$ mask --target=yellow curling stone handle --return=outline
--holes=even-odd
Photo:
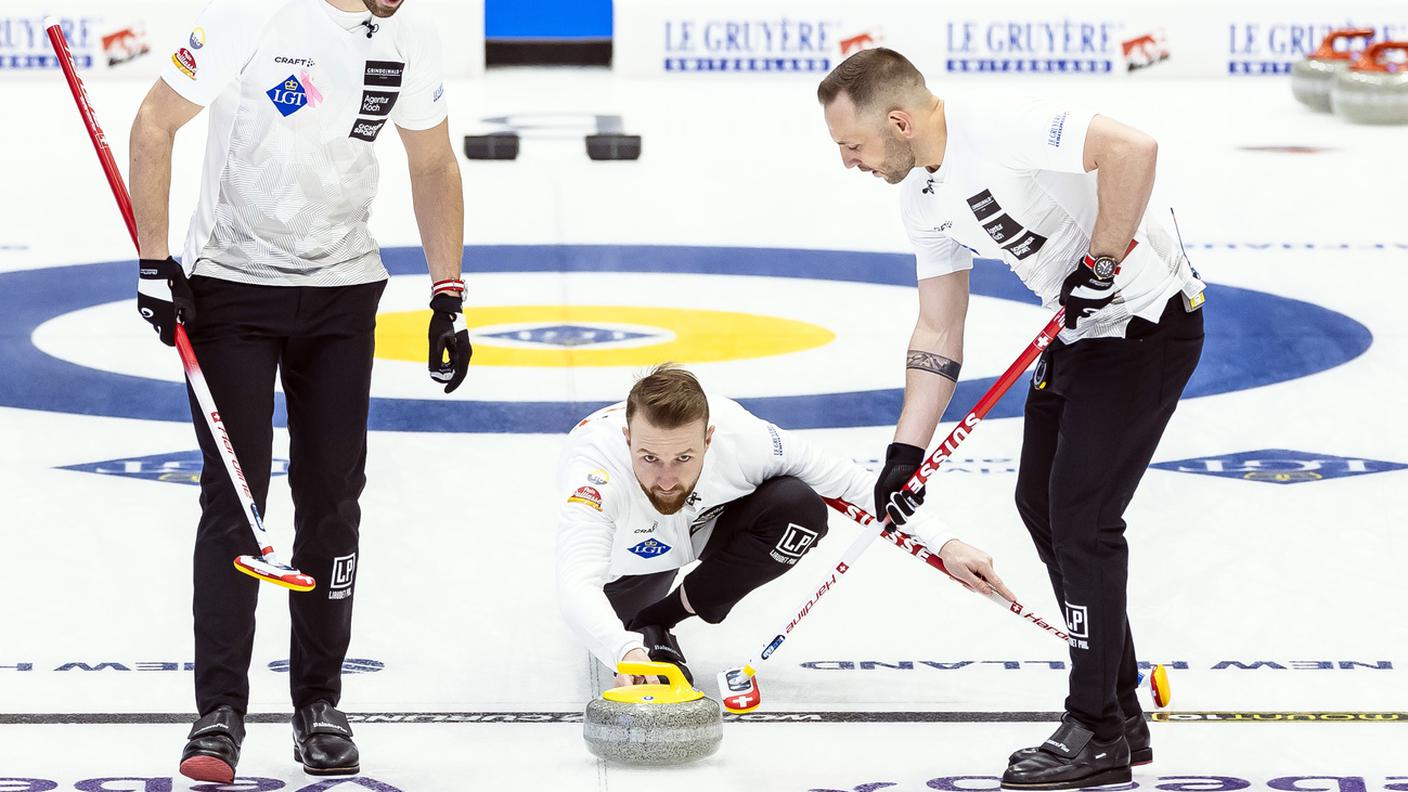
[[[624,675],[647,676],[664,676],[669,684],[647,684],[623,686],[604,691],[603,698],[609,701],[632,704],[674,704],[691,702],[702,698],[704,694],[690,685],[679,668],[675,664],[659,662],[624,662],[618,663],[617,672]]]

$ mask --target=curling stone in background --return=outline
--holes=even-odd
[[[1318,49],[1302,60],[1293,64],[1291,80],[1293,94],[1298,101],[1317,111],[1331,112],[1330,93],[1335,76],[1349,67],[1355,56],[1352,52],[1354,41],[1358,39],[1371,40],[1376,33],[1372,28],[1351,28],[1331,31],[1324,39]],[[1345,41],[1344,49],[1336,49],[1336,43]]]
[[[588,749],[599,758],[626,764],[662,766],[683,764],[710,756],[717,751],[722,739],[722,721],[720,705],[687,683],[679,668],[672,664],[655,662],[624,662],[619,665],[618,673],[645,676],[665,676],[668,684],[643,684],[610,689],[587,705],[582,732]]]
[[[1331,91],[1331,104],[1334,114],[1353,122],[1367,124],[1408,124],[1408,41],[1374,43],[1345,71],[1336,76]]]

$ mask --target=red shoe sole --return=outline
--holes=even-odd
[[[185,760],[181,764],[179,770],[182,775],[194,780],[229,784],[233,782],[235,774],[233,768],[225,762],[217,758],[208,756],[196,756]]]

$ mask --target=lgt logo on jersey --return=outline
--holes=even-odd
[[[651,537],[632,547],[628,551],[643,558],[650,559],[664,554],[670,551],[670,546]]]
[[[292,74],[283,81],[266,93],[280,113],[286,118],[306,106],[308,100],[307,93],[303,85]]]

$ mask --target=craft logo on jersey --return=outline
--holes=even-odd
[[[352,595],[352,588],[355,577],[357,555],[355,551],[350,555],[335,557],[333,561],[328,598],[334,600],[344,599]]]
[[[630,552],[643,558],[650,559],[665,554],[671,550],[670,546],[654,538],[649,538],[630,548]]]
[[[1269,23],[1261,20],[1251,22],[1235,21],[1228,24],[1228,53],[1227,70],[1229,75],[1281,75],[1290,73],[1294,62],[1302,59],[1315,50],[1330,31],[1346,27],[1344,18],[1334,21],[1322,18],[1311,23],[1278,21]],[[1373,41],[1400,41],[1408,39],[1408,21],[1401,19],[1389,24],[1367,24],[1361,19],[1356,19],[1353,27],[1373,28],[1376,34]],[[1365,46],[1365,40],[1351,42],[1356,53]]]
[[[838,23],[829,19],[786,17],[777,18],[761,17],[714,17],[669,19],[664,22],[663,70],[667,72],[829,72],[844,45],[852,51],[875,45],[876,37],[873,33],[856,33],[846,36],[838,35]]]
[[[300,110],[308,104],[308,96],[305,87],[295,76],[289,75],[282,83],[269,90],[267,94],[282,116],[287,117]]]
[[[818,537],[818,532],[796,524],[789,524],[786,531],[773,550],[769,554],[775,561],[787,565],[795,565],[798,561],[816,541]]]
[[[947,23],[948,56],[945,70],[953,72],[1007,73],[1012,72],[1061,73],[1107,73],[1113,70],[1114,53],[1122,23],[1110,20],[1065,17],[1049,19],[1009,19],[953,20]]]
[[[126,63],[150,52],[150,45],[144,30],[137,27],[126,27],[102,37],[101,41],[104,54],[110,67]]]
[[[1164,31],[1155,31],[1123,41],[1121,45],[1128,73],[1154,66],[1169,59],[1170,53]]]
[[[1158,469],[1277,484],[1292,484],[1387,472],[1408,468],[1408,464],[1358,457],[1347,457],[1329,454],[1316,454],[1283,449],[1265,449],[1255,451],[1158,463],[1150,466]]]
[[[190,79],[195,79],[198,66],[196,60],[190,51],[185,48],[180,48],[177,52],[173,54],[172,60],[176,67]]]
[[[588,486],[584,486],[579,488],[567,499],[567,503],[578,503],[589,507],[599,512],[602,511],[602,500],[600,492],[593,487]]]
[[[202,468],[202,455],[199,449],[134,457],[126,457],[65,466],[58,468],[102,475],[123,477],[190,485],[199,485]],[[275,476],[286,475],[289,461],[275,458],[272,462],[271,474]]]

